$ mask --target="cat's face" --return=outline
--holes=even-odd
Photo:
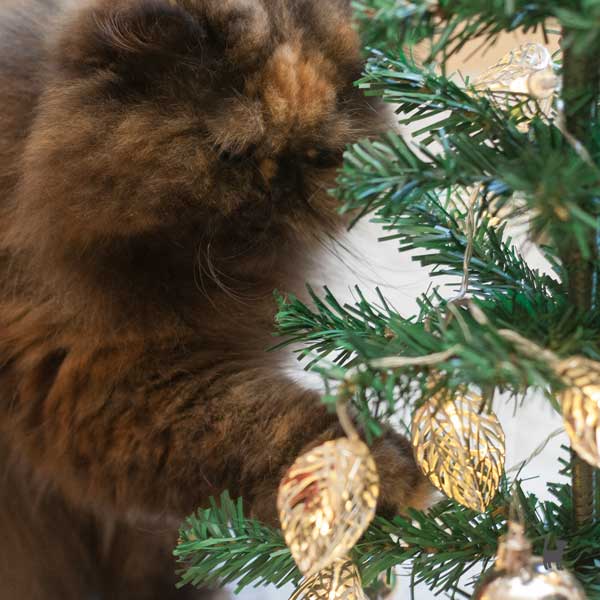
[[[329,194],[346,145],[372,132],[381,119],[352,83],[361,72],[359,41],[351,24],[349,0],[97,0],[86,9],[77,9],[66,25],[57,31],[47,91],[41,103],[37,127],[27,153],[32,173],[42,173],[37,192],[50,198],[59,221],[76,224],[90,235],[134,235],[181,222],[232,224],[257,232],[283,228],[308,229],[330,224],[337,206]]]

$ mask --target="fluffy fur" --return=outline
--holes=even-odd
[[[348,0],[5,0],[0,11],[0,470],[0,600],[80,600],[86,597],[141,599],[184,597],[192,591],[174,592],[171,552],[179,519],[225,489],[243,497],[253,515],[275,522],[275,490],[285,469],[302,450],[340,434],[336,419],[321,406],[318,396],[286,377],[278,355],[266,353],[273,327],[273,289],[296,291],[303,284],[303,268],[319,236],[335,234],[340,225],[329,189],[345,145],[381,127],[379,112],[351,85],[361,69],[358,39],[351,25]],[[407,441],[390,431],[373,448],[382,479],[381,510],[396,511],[426,502],[429,489],[414,464]]]

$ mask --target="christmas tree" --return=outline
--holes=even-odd
[[[469,597],[463,576],[510,562],[500,538],[517,527],[534,554],[541,554],[549,539],[567,541],[562,565],[577,578],[589,599],[600,599],[600,454],[600,294],[598,285],[600,194],[600,0],[415,0],[361,0],[353,3],[369,59],[357,86],[395,106],[400,124],[410,123],[414,134],[408,139],[391,130],[377,139],[365,140],[347,149],[335,192],[343,212],[379,223],[403,251],[410,251],[434,275],[452,279],[455,288],[435,287],[419,299],[419,313],[409,318],[398,313],[382,294],[371,303],[359,288],[356,304],[344,304],[326,289],[311,291],[312,304],[281,294],[277,324],[283,343],[302,343],[301,357],[323,376],[328,391],[323,400],[338,408],[343,423],[350,404],[369,440],[380,432],[380,423],[395,416],[410,422],[414,454],[422,470],[447,498],[426,512],[414,511],[392,519],[372,518],[368,495],[377,493],[367,454],[347,421],[345,428],[360,470],[344,482],[346,507],[364,520],[351,531],[337,510],[327,529],[331,544],[320,539],[310,551],[320,556],[318,568],[299,555],[292,523],[298,486],[315,456],[300,458],[280,490],[283,533],[244,517],[242,501],[224,496],[188,519],[175,552],[182,564],[182,584],[203,585],[236,581],[240,589],[247,585],[301,583],[296,598],[363,598],[361,588],[371,588],[401,565],[411,571],[413,585],[421,582],[450,597]],[[493,410],[500,393],[520,398],[537,389],[562,416],[572,444],[557,470],[569,475],[569,481],[547,484],[553,500],[542,501],[523,490],[517,476],[504,473],[504,436]],[[469,42],[492,45],[501,33],[518,30],[559,37],[560,50],[552,57],[542,45],[524,44],[477,81],[462,80],[447,70],[448,61]],[[539,245],[552,269],[545,273],[529,266],[506,231],[509,224],[526,219],[529,237]],[[319,460],[335,460],[340,445],[320,449]],[[573,587],[566,595],[540,595],[535,598],[581,598]]]

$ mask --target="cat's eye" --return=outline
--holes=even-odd
[[[229,151],[223,151],[219,153],[219,160],[224,163],[231,164],[236,164],[240,163],[244,160],[245,156],[244,154],[236,153]]]
[[[221,150],[217,153],[220,161],[227,164],[234,165],[242,163],[242,162],[251,158],[256,148],[254,145],[253,145],[239,152],[227,150]]]
[[[335,150],[311,148],[305,152],[305,160],[307,163],[320,168],[332,168],[340,165],[343,159],[343,152]]]

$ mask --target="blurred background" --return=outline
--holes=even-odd
[[[341,299],[352,301],[352,287],[358,283],[364,292],[373,291],[377,285],[401,314],[408,316],[416,312],[416,298],[432,284],[427,272],[411,260],[410,254],[398,253],[394,241],[377,243],[381,232],[374,224],[361,223],[351,232],[344,244],[351,251],[336,249],[325,256],[324,267],[312,275],[310,283],[317,290],[325,284]],[[566,433],[560,432],[563,420],[544,402],[533,395],[527,398],[523,406],[516,411],[514,400],[499,401],[495,408],[506,433],[506,464],[507,470],[527,459],[553,433],[558,433],[548,443],[540,455],[532,459],[521,474],[526,480],[524,488],[546,498],[546,482],[560,480],[556,467],[561,445],[567,442]],[[474,77],[493,65],[507,52],[525,42],[545,43],[541,36],[509,34],[503,37],[497,45],[484,51],[476,46],[467,47],[455,59],[452,68],[464,76]],[[245,590],[237,597],[241,600],[288,600],[294,588],[279,589],[271,588]],[[544,261],[534,244],[522,238],[516,230],[517,245],[533,266],[544,268]],[[407,578],[400,566],[398,570],[399,580],[392,600],[410,600],[411,596]],[[417,587],[413,597],[417,600],[431,600],[434,596],[424,587]],[[294,367],[300,377],[304,377],[309,385],[318,385],[318,380],[306,377],[300,364]],[[557,41],[554,37],[547,46],[552,52],[556,49]],[[440,278],[434,278],[433,285],[443,284]],[[469,588],[469,576],[464,585]],[[474,569],[470,576],[478,575]]]

